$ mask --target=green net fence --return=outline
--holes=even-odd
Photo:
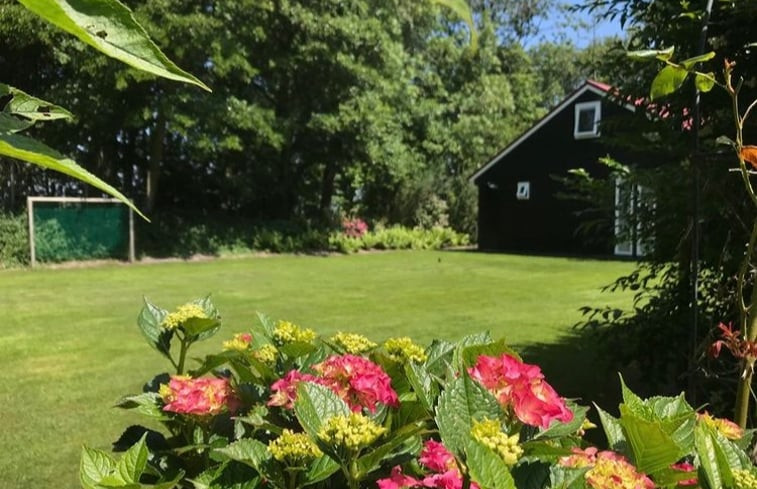
[[[53,202],[35,201],[32,208],[34,228],[34,243],[37,262],[55,262],[112,258],[128,259],[129,227],[129,219],[128,210],[124,205],[98,202]]]

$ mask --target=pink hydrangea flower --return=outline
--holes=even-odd
[[[291,409],[296,398],[296,389],[299,382],[305,381],[312,382],[329,387],[334,392],[348,404],[352,410],[358,412],[365,408],[372,412],[376,411],[378,402],[393,407],[399,407],[399,398],[391,385],[391,379],[380,366],[363,357],[352,355],[333,355],[324,361],[311,367],[320,375],[312,375],[293,370],[277,381],[271,387],[273,394],[268,402],[268,406],[280,406]]]
[[[392,470],[389,478],[381,479],[377,480],[378,489],[397,489],[417,487],[421,486],[421,481],[410,476],[404,475],[400,466],[395,466]]]
[[[455,466],[454,456],[447,449],[443,444],[434,440],[428,440],[425,443],[418,460],[425,467],[435,472],[443,472]]]
[[[344,219],[342,222],[342,226],[343,234],[348,237],[355,238],[359,238],[363,236],[368,230],[368,226],[365,221],[359,218],[354,218],[352,219]]]
[[[462,489],[462,478],[453,456],[442,443],[429,439],[425,443],[418,461],[426,468],[433,472],[428,474],[421,480],[403,475],[399,466],[394,467],[389,478],[377,480],[379,489],[400,489],[404,487],[421,487],[436,489]],[[481,489],[475,482],[471,482],[470,489]]]
[[[696,467],[692,464],[688,462],[680,462],[671,466],[671,468],[677,471],[686,472],[692,472],[694,477],[689,479],[682,480],[678,482],[677,486],[698,486],[698,478],[696,472]]]
[[[365,408],[372,412],[376,412],[376,407],[379,402],[392,407],[399,407],[399,400],[395,390],[391,387],[391,379],[380,366],[362,356],[348,355],[333,355],[320,364],[314,365],[313,369],[320,373],[322,380],[347,403],[353,411],[359,411]]]
[[[172,376],[168,385],[161,386],[161,395],[165,403],[163,411],[201,416],[215,415],[227,410],[233,413],[238,407],[238,400],[234,394],[228,379],[224,378],[198,378],[194,379],[188,376]]]
[[[478,357],[476,364],[468,370],[471,377],[479,382],[493,394],[504,408],[511,409],[517,418],[525,424],[546,428],[555,420],[569,423],[573,418],[573,414],[567,407],[564,401],[545,380],[541,370],[538,366],[524,363],[510,355],[504,354],[499,357],[495,357],[483,355]]]
[[[267,404],[269,406],[276,406],[283,407],[287,409],[292,409],[296,396],[297,385],[301,382],[306,381],[324,385],[323,380],[315,376],[295,370],[291,370],[282,378],[278,380],[271,385],[272,394]]]

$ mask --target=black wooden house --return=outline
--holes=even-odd
[[[612,226],[608,226],[607,235],[588,241],[577,234],[579,205],[557,197],[563,186],[554,176],[566,176],[571,169],[582,167],[595,177],[606,177],[609,170],[597,160],[611,153],[618,158],[617,148],[609,148],[602,138],[602,121],[624,116],[634,109],[633,105],[619,104],[610,97],[612,87],[593,81],[586,81],[532,127],[501,151],[475,173],[470,179],[478,188],[478,249],[530,253],[586,255],[619,255],[632,256],[643,253],[640,245],[614,239]],[[617,191],[622,192],[622,185],[617,185]]]

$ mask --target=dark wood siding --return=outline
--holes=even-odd
[[[574,139],[574,105],[578,103],[600,99],[596,93],[586,92],[579,97],[489,169],[476,180],[479,191],[478,243],[481,250],[501,250],[525,252],[581,254],[611,254],[614,246],[611,225],[603,231],[604,236],[595,236],[589,241],[575,234],[580,221],[576,214],[580,209],[578,205],[556,198],[562,187],[552,176],[566,176],[570,169],[582,167],[598,178],[607,176],[607,168],[597,163],[599,158],[609,154],[625,162],[619,152],[603,145],[603,138]],[[628,110],[608,102],[602,102],[602,120],[627,115]],[[519,181],[530,181],[530,200],[516,199],[516,186]]]

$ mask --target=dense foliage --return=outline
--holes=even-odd
[[[82,49],[79,42],[48,28],[14,2],[0,1],[0,38],[5,39],[0,68],[13,85],[64,102],[79,118],[71,124],[39,129],[41,136],[117,187],[149,212],[181,209],[199,214],[219,210],[229,216],[260,220],[297,219],[317,223],[352,213],[408,226],[420,225],[419,205],[436,198],[445,207],[449,225],[459,231],[472,232],[475,221],[475,191],[466,180],[474,170],[529,125],[591,69],[574,47],[535,46],[533,60],[521,44],[548,2],[533,2],[522,10],[489,2],[474,3],[480,32],[477,50],[469,46],[466,29],[431,2],[356,0],[338,5],[331,1],[215,2],[152,0],[126,2],[167,55],[213,88],[212,95],[155,79]],[[2,164],[5,209],[18,210],[26,194],[84,194],[87,188],[35,169]],[[556,81],[553,65],[569,66]]]
[[[361,335],[340,332],[329,338],[320,338],[315,331],[259,314],[259,324],[223,343],[223,351],[189,362],[192,345],[212,337],[222,325],[219,313],[208,297],[184,304],[171,313],[146,300],[137,322],[147,341],[173,368],[146,383],[142,393],[126,396],[117,405],[144,415],[160,430],[135,425],[128,428],[113,446],[124,454],[117,460],[104,451],[84,447],[79,476],[84,489],[147,487],[169,489],[174,486],[212,489],[269,487],[291,489],[306,487],[339,488],[540,489],[646,489],[690,486],[710,489],[753,488],[757,470],[745,451],[753,436],[733,423],[693,409],[682,396],[641,399],[621,383],[623,398],[618,417],[596,407],[609,446],[604,451],[582,439],[585,431],[594,427],[586,418],[589,409],[559,396],[536,365],[526,363],[502,341],[495,341],[487,334],[470,334],[455,343],[436,340],[425,349],[407,337],[391,338],[380,345]]]
[[[612,325],[604,330],[615,367],[637,370],[649,383],[649,392],[661,389],[676,390],[686,385],[692,400],[706,399],[724,411],[732,407],[733,390],[724,379],[733,378],[733,363],[707,359],[708,346],[719,336],[718,323],[739,322],[740,298],[751,290],[755,274],[749,272],[741,289],[736,285],[754,214],[739,173],[730,170],[739,165],[732,148],[719,144],[720,135],[735,138],[734,115],[730,99],[721,89],[700,94],[701,125],[695,132],[694,90],[697,77],[680,78],[681,90],[661,96],[653,88],[662,64],[637,62],[621,53],[606,57],[603,63],[619,90],[619,101],[633,101],[642,108],[616,141],[622,147],[644,150],[649,156],[642,161],[619,161],[624,167],[615,166],[615,175],[643,187],[654,199],[654,204],[637,210],[638,228],[654,249],[632,275],[620,278],[612,287],[637,290],[637,307],[633,312],[590,310],[587,334],[596,335],[596,327]],[[754,4],[747,2],[714,2],[711,18],[706,18],[705,1],[680,3],[637,0],[587,1],[595,11],[621,20],[630,31],[625,50],[675,50],[676,61],[712,51],[716,54],[689,65],[699,71],[720,74],[726,58],[736,62],[734,77],[743,80],[740,97],[747,104],[755,97],[755,70],[752,26],[757,15]],[[611,189],[580,175],[574,181],[576,193],[592,201],[596,220],[611,224],[614,214]],[[754,134],[755,120],[748,120],[743,134]],[[671,338],[676,338],[676,348],[670,348]],[[703,24],[709,28],[702,37]],[[672,67],[665,74],[677,73]]]

